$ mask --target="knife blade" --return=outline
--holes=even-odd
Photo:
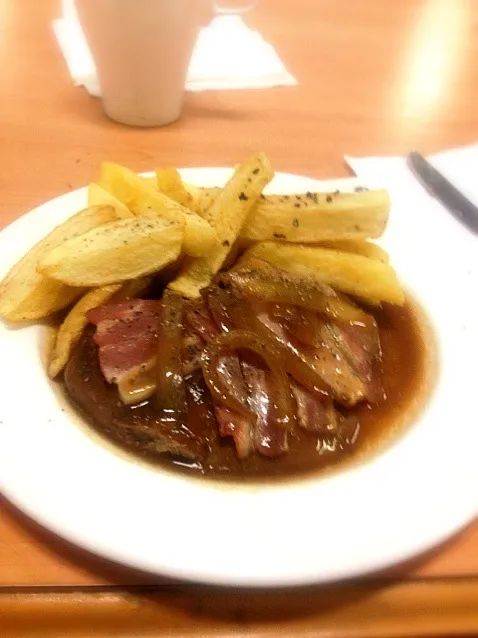
[[[459,221],[475,234],[478,234],[478,207],[471,202],[421,155],[417,151],[413,151],[408,154],[407,158],[408,164],[415,175],[421,183],[429,192],[434,197]]]

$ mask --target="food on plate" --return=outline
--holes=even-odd
[[[376,244],[366,240],[333,240],[320,242],[321,247],[340,251],[353,253],[388,264],[389,262],[389,257],[386,251]]]
[[[242,227],[262,192],[263,188],[270,182],[273,176],[273,172],[268,160],[263,153],[250,158],[236,168],[234,174],[214,201],[205,216],[207,220],[215,230],[218,241],[212,250],[206,256],[195,259],[186,259],[177,277],[169,284],[169,288],[189,298],[198,297],[201,290],[209,284],[214,276],[224,264]]]
[[[156,168],[156,179],[155,186],[160,192],[187,208],[196,212],[198,193],[199,189],[196,189],[196,192],[191,192],[191,188],[186,188],[178,171],[174,167]]]
[[[38,271],[44,275],[72,286],[100,286],[132,279],[158,271],[176,260],[180,255],[184,231],[180,224],[168,221],[152,213],[146,213],[140,217],[135,217],[113,221],[73,238],[54,248],[39,261]]]
[[[38,270],[39,262],[54,249],[68,241],[117,219],[116,212],[112,206],[91,206],[81,211],[56,228],[48,235],[33,247],[18,263],[14,265],[0,285],[0,316],[12,321],[25,321],[38,319],[49,315],[56,311],[66,307],[81,295],[83,290],[77,287],[72,288],[59,281],[44,276]]]
[[[90,184],[87,197],[92,206],[67,220],[14,266],[0,285],[0,315],[11,321],[49,317],[46,373],[62,382],[67,396],[96,429],[132,451],[165,464],[201,474],[239,477],[278,476],[331,466],[365,452],[383,433],[399,426],[426,376],[423,340],[420,325],[383,248],[370,241],[383,231],[388,215],[388,196],[383,191],[327,194],[262,195],[274,175],[266,155],[259,153],[239,164],[224,187],[203,188],[185,183],[176,168],[157,168],[154,177],[143,178],[119,165],[103,163],[98,181]],[[296,218],[311,234],[290,233],[285,237],[275,237],[276,229],[297,228]]]
[[[402,305],[405,299],[404,294],[394,270],[385,262],[369,258],[362,255],[323,247],[285,244],[274,242],[261,242],[248,249],[242,258],[246,263],[249,258],[259,258],[290,272],[309,276],[321,283],[327,284],[342,292],[354,295],[374,305],[383,302]]]
[[[241,238],[254,241],[280,240],[286,242],[314,243],[329,240],[372,238],[379,237],[383,232],[387,222],[390,205],[389,196],[387,190],[373,190],[357,193],[343,193],[339,192],[323,193],[309,192],[303,195],[287,195],[263,198],[251,214],[241,232]]]
[[[88,206],[103,205],[113,206],[118,219],[125,218],[129,218],[133,216],[133,213],[120,201],[116,197],[106,190],[96,182],[91,182],[88,187]]]
[[[230,279],[235,271],[228,271],[204,291],[200,300],[188,300],[169,290],[159,299],[151,297],[104,305],[88,313],[89,324],[65,369],[65,387],[69,397],[95,427],[131,450],[173,466],[206,475],[244,477],[292,474],[332,465],[362,453],[401,423],[406,405],[412,405],[424,376],[425,360],[419,327],[411,307],[385,305],[382,309],[366,310],[368,321],[344,321],[301,305],[258,300],[253,296],[237,295]]]
[[[112,298],[118,301],[128,300],[144,293],[149,289],[153,281],[152,277],[145,276],[127,282],[123,284],[114,284],[92,289],[83,295],[79,301],[75,304],[63,320],[60,326],[50,338],[50,344],[46,368],[50,377],[54,378],[61,372],[68,361],[74,348],[88,323],[87,312],[105,303]]]
[[[109,286],[93,289],[86,293],[73,307],[63,321],[58,331],[49,359],[48,370],[48,374],[53,378],[57,376],[65,366],[69,359],[73,348],[76,344],[88,323],[87,314],[88,311],[106,302],[116,293],[121,289],[121,284],[110,284]]]
[[[120,200],[135,216],[141,216],[148,213],[154,213],[162,219],[184,226],[184,252],[190,256],[197,257],[207,254],[217,241],[216,233],[207,221],[197,214],[162,193],[127,168],[109,162],[105,162],[101,165],[99,185]]]

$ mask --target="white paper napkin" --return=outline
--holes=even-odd
[[[286,69],[273,47],[265,41],[259,33],[249,29],[239,15],[218,15],[207,28],[202,29],[191,60],[186,86],[186,90],[194,91],[255,88],[296,85],[297,81]],[[84,86],[91,95],[99,96],[100,92],[94,62],[77,17],[74,0],[62,0],[63,16],[53,22],[53,29],[74,84]]]
[[[392,208],[389,222],[384,238],[388,235],[400,236],[412,247],[417,250],[428,242],[448,242],[462,247],[462,256],[469,261],[469,266],[474,272],[478,272],[478,238],[448,212],[421,184],[408,167],[404,157],[372,157],[360,158],[345,156],[346,161],[359,178],[363,185],[370,188],[379,187],[386,187],[391,194]],[[470,146],[450,150],[428,157],[429,161],[472,202],[478,206],[478,143]],[[400,212],[412,208],[414,214],[414,229],[410,229],[409,218],[407,223],[402,223],[404,217]],[[440,246],[443,251],[443,259],[446,259],[446,246]]]

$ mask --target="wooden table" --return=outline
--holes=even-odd
[[[415,146],[426,153],[475,141],[478,135],[478,5],[465,0],[360,0],[261,0],[259,8],[247,18],[274,45],[299,83],[299,87],[187,95],[183,118],[172,126],[155,130],[130,129],[111,122],[102,114],[99,102],[72,85],[52,33],[51,23],[59,10],[56,0],[0,0],[0,53],[1,79],[0,122],[0,225],[5,225],[37,204],[88,182],[96,173],[99,162],[106,158],[125,164],[140,172],[159,164],[184,166],[231,165],[255,149],[266,150],[276,169],[317,177],[346,176],[343,153],[360,155],[402,153]],[[298,636],[427,635],[478,633],[478,521],[444,545],[410,563],[355,584],[274,593],[226,592],[197,586],[161,585],[160,579],[133,572],[87,554],[38,527],[5,501],[0,499],[0,635],[26,636],[31,629],[38,636],[58,635],[68,627],[69,635],[133,635],[141,626],[144,635]],[[150,589],[123,589],[135,585]]]

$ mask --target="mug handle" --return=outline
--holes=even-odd
[[[215,0],[213,3],[214,12],[217,14],[237,14],[239,15],[247,12],[256,7],[258,3],[258,0],[245,0],[241,3],[237,3],[238,6],[228,6],[227,2],[225,4],[219,0]]]

